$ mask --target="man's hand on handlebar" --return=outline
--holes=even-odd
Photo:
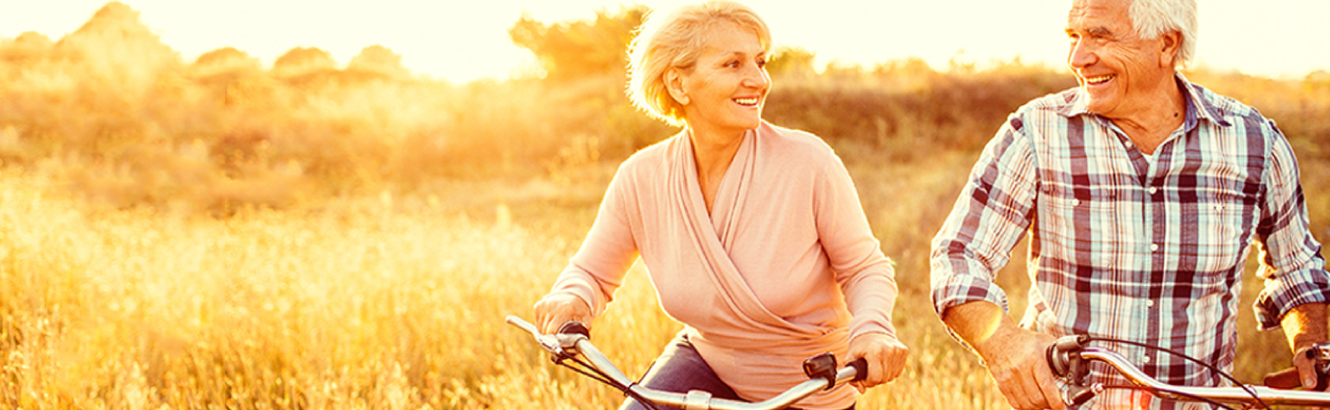
[[[1064,410],[1066,406],[1063,401],[1061,392],[1049,367],[1046,357],[1046,348],[1056,340],[1051,336],[1014,327],[1000,329],[980,345],[975,345],[976,349],[984,359],[992,376],[1000,390],[1010,405],[1019,410],[1032,410],[1045,409]]]
[[[1299,349],[1295,353],[1292,360],[1293,366],[1297,371],[1301,385],[1304,390],[1326,390],[1326,383],[1325,382],[1326,376],[1317,371],[1317,367],[1324,364],[1319,360],[1317,346],[1310,345]],[[1321,410],[1326,409],[1325,407],[1313,407],[1312,410]]]
[[[589,324],[593,316],[590,306],[580,298],[574,295],[563,293],[551,293],[536,303],[534,307],[537,328],[544,334],[555,334],[563,324],[572,321],[578,321]]]
[[[892,381],[902,373],[908,356],[908,348],[894,337],[879,333],[862,334],[852,339],[849,346],[848,356],[850,361],[862,358],[867,362],[868,373],[862,381],[850,383],[861,393],[875,386]]]
[[[1318,386],[1320,379],[1325,378],[1317,371],[1317,367],[1323,364],[1317,357],[1314,349],[1316,346],[1309,345],[1298,349],[1293,356],[1292,363],[1298,374],[1301,387],[1305,390],[1325,390],[1326,386]]]

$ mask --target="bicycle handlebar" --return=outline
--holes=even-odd
[[[1317,383],[1313,390],[1325,390],[1330,384],[1330,344],[1318,344],[1304,351],[1305,357],[1314,360],[1318,369]],[[1302,387],[1299,372],[1294,368],[1288,368],[1284,370],[1268,374],[1263,379],[1264,384],[1272,387],[1288,389]]]
[[[1114,351],[1086,346],[1088,338],[1084,336],[1066,336],[1049,346],[1045,352],[1052,373],[1068,382],[1068,388],[1064,396],[1064,402],[1069,405],[1078,405],[1105,389],[1101,383],[1095,383],[1087,386],[1083,381],[1088,369],[1086,361],[1099,361],[1107,364],[1118,371],[1130,381],[1161,398],[1176,400],[1194,400],[1200,398],[1222,403],[1251,404],[1262,402],[1268,405],[1324,406],[1330,404],[1330,392],[1277,389],[1266,386],[1218,387],[1177,386],[1164,383],[1146,374],[1122,355]]]
[[[656,405],[669,406],[687,409],[716,410],[772,410],[785,408],[797,401],[820,391],[851,382],[863,380],[867,373],[867,362],[861,358],[850,363],[845,367],[837,369],[834,357],[829,354],[819,355],[804,362],[804,369],[810,379],[764,401],[752,403],[711,397],[710,393],[703,391],[694,391],[679,393],[654,390],[638,384],[624,374],[602,353],[590,342],[589,333],[584,325],[579,322],[568,322],[555,334],[542,334],[533,324],[512,315],[506,317],[506,322],[531,334],[542,348],[553,355],[556,359],[567,358],[579,355],[589,362],[589,366],[600,372],[611,381],[630,390],[632,396]]]

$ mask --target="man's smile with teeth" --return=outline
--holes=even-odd
[[[1103,83],[1115,77],[1111,75],[1104,75],[1106,76],[1088,77],[1084,77],[1086,83],[1093,84]]]
[[[751,98],[737,98],[733,100],[740,105],[752,106],[757,105],[758,101],[758,97],[753,97]]]

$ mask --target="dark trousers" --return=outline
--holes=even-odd
[[[683,393],[696,390],[709,392],[715,398],[734,400],[742,400],[732,389],[720,379],[682,333],[668,344],[660,356],[655,361],[644,377],[640,384],[654,390]],[[630,397],[618,410],[648,410],[645,406]],[[673,407],[656,406],[661,410],[679,410]],[[854,410],[856,406],[852,405],[845,410]]]

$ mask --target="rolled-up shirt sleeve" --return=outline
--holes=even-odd
[[[933,240],[930,259],[931,271],[931,294],[936,312],[941,317],[948,308],[974,301],[989,301],[1008,311],[1007,295],[995,282],[996,273],[1010,260],[1011,250],[1030,226],[1037,191],[1036,158],[1029,138],[1023,134],[1022,120],[1014,113],[986,147],[975,165],[948,218]]]
[[[1330,278],[1327,274],[1320,244],[1310,233],[1308,213],[1300,180],[1297,161],[1291,148],[1275,126],[1271,123],[1267,132],[1278,134],[1271,141],[1269,165],[1263,178],[1264,191],[1260,223],[1257,228],[1257,244],[1260,250],[1261,267],[1257,274],[1266,281],[1254,304],[1255,313],[1259,328],[1263,330],[1278,328],[1284,315],[1296,306],[1308,303],[1326,303],[1330,298]]]

